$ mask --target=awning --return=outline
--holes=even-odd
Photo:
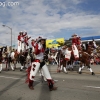
[[[81,37],[81,40],[84,41],[90,41],[95,40],[96,41],[100,41],[100,36],[91,36],[89,37]]]

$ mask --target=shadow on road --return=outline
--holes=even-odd
[[[51,91],[50,93],[49,88],[47,82],[43,82],[42,84],[41,82],[41,89],[40,92],[41,90],[40,95],[38,99],[39,100],[51,100]]]
[[[16,84],[24,77],[26,76],[24,74],[21,78],[20,76],[20,79],[18,79],[13,82],[9,85],[4,88],[4,89],[0,91],[0,96],[12,87]],[[19,100],[21,100],[20,98]]]
[[[16,100],[21,100],[23,98],[21,97]]]

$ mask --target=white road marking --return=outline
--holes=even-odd
[[[2,78],[14,79],[17,80],[17,79],[26,80],[24,79],[14,77],[12,77],[0,76]],[[33,81],[41,82],[41,81],[33,79],[35,80]],[[54,80],[56,82],[59,80]]]
[[[57,82],[58,80],[53,79],[53,81]]]
[[[24,79],[14,77],[12,77],[0,76],[2,78],[6,78],[18,80],[16,79],[26,80]],[[39,82],[41,81],[35,80],[33,80]]]
[[[20,78],[11,77],[1,76],[0,77],[5,78],[15,79],[19,79],[24,80]]]
[[[99,89],[100,87],[92,86],[84,86],[90,88],[95,88]]]

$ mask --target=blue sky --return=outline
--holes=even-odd
[[[72,36],[71,35],[75,33],[82,37],[96,35],[100,35],[100,0],[0,0],[0,39],[2,44],[10,45],[10,39],[11,41],[10,34],[10,30],[6,27],[2,27],[3,23],[4,24],[12,28],[13,32],[13,44],[16,44],[17,47],[17,37],[20,31],[27,31],[28,35],[32,37],[32,38],[36,38],[39,36],[45,37],[48,39],[63,38],[68,39]],[[18,5],[8,6],[8,2],[14,2],[12,3],[18,2]],[[3,2],[4,4],[5,2],[6,6],[2,5]]]

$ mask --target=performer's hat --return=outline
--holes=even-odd
[[[22,34],[22,31],[20,31],[19,34]]]
[[[73,34],[72,37],[77,36],[79,36],[77,34]]]
[[[38,42],[40,42],[42,40],[46,40],[46,38],[43,38],[39,36],[36,40]]]
[[[35,41],[35,39],[33,39],[30,41]]]

